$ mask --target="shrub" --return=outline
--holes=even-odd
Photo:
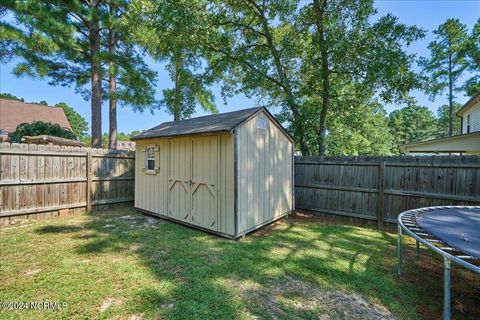
[[[41,121],[37,121],[32,123],[23,123],[17,126],[16,130],[9,134],[9,138],[10,142],[15,143],[13,142],[20,143],[23,136],[35,136],[44,134],[59,137],[75,140],[77,139],[74,133],[67,129],[62,128],[59,124],[46,123]]]

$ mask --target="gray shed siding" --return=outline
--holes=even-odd
[[[237,178],[238,188],[237,194],[238,210],[238,233],[244,233],[268,222],[279,218],[293,210],[293,153],[292,143],[283,132],[269,116],[262,111],[237,129],[237,158],[238,174]],[[257,129],[257,118],[266,119],[267,129]]]

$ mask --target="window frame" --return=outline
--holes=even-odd
[[[266,117],[264,116],[258,116],[255,121],[255,125],[257,130],[265,131],[265,133],[268,129],[268,121]]]
[[[159,171],[159,149],[157,145],[155,144],[150,144],[145,147],[144,152],[145,156],[144,161],[144,165],[143,170],[145,174],[157,174]],[[153,169],[149,169],[149,161],[153,161]],[[152,155],[153,152],[153,157]]]

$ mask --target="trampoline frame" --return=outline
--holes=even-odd
[[[425,230],[416,223],[416,218],[419,214],[435,210],[456,209],[480,209],[480,206],[436,206],[434,207],[428,207],[410,210],[403,212],[397,218],[398,225],[397,238],[397,252],[398,258],[397,273],[399,277],[402,272],[402,237],[403,231],[416,240],[416,252],[419,256],[419,245],[420,243],[437,253],[443,256],[444,260],[444,296],[443,319],[450,319],[451,315],[451,261],[476,273],[480,274],[480,267],[468,262],[474,260],[479,262],[480,259],[464,253],[457,249],[450,246]]]

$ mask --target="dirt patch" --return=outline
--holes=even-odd
[[[322,319],[370,319],[374,320],[387,319],[398,319],[387,309],[381,305],[369,302],[362,295],[355,293],[346,293],[341,291],[322,288],[307,282],[289,277],[285,277],[266,286],[239,286],[241,293],[245,299],[258,307],[262,308],[274,319],[292,314],[304,315],[309,314],[313,316],[318,316]]]
[[[100,312],[102,312],[106,311],[109,307],[113,306],[117,306],[122,304],[124,302],[120,299],[112,298],[106,298],[102,303],[102,304],[100,307]]]
[[[119,221],[125,223],[131,228],[157,228],[157,224],[162,224],[167,222],[150,216],[139,216],[125,215],[117,218],[116,217],[116,221]]]
[[[28,276],[34,275],[39,273],[42,269],[40,268],[36,268],[38,269],[30,269],[25,272],[25,275]]]
[[[133,244],[129,247],[129,251],[134,252],[136,252],[140,250],[142,246],[139,244]]]

